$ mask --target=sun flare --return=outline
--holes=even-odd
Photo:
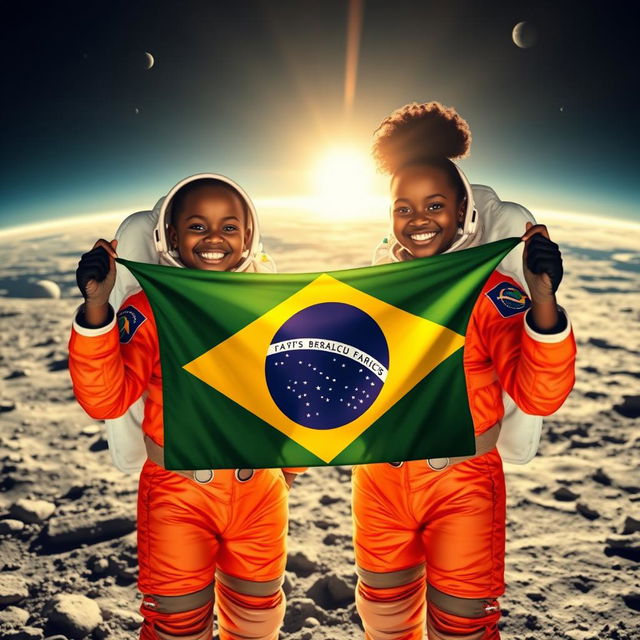
[[[375,169],[372,159],[365,153],[354,148],[344,147],[337,147],[328,150],[322,155],[318,159],[313,172],[315,192],[315,200],[318,207],[322,209],[323,216],[334,218],[359,217],[371,211],[372,203],[379,201],[379,197],[376,193],[376,177]]]

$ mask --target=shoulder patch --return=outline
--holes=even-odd
[[[117,319],[120,341],[121,344],[129,343],[142,324],[147,320],[146,316],[133,305],[129,305],[118,311],[117,315]]]
[[[492,288],[485,294],[491,301],[502,317],[507,318],[524,312],[531,306],[531,302],[525,292],[517,286],[509,282],[503,281]]]

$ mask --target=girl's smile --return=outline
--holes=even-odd
[[[251,232],[247,222],[248,218],[244,205],[239,196],[226,188],[215,186],[203,186],[186,195],[180,211],[174,212],[174,218],[169,228],[169,239],[173,248],[177,250],[181,261],[186,267],[205,270],[226,271],[234,269],[241,261],[245,250],[249,245]]]
[[[439,168],[427,165],[415,165],[400,170],[393,176],[391,191],[393,206],[393,228],[395,237],[408,253],[415,257],[426,257],[444,252],[452,245],[464,217],[464,200],[460,203],[455,186],[450,181],[446,173]]]

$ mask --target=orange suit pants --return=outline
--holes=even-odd
[[[235,470],[216,470],[211,484],[202,485],[147,460],[140,475],[138,498],[138,550],[139,572],[138,587],[142,593],[160,596],[185,596],[211,587],[211,601],[216,570],[225,574],[226,579],[263,583],[263,588],[283,577],[286,561],[286,543],[288,512],[288,488],[280,469],[255,469],[250,479],[243,482],[236,477]],[[279,583],[273,587],[274,596],[258,598],[242,596],[242,605],[252,607],[274,607],[280,595]],[[234,594],[219,580],[215,583],[216,601],[228,600]],[[143,601],[142,614],[149,618],[148,625],[154,620],[153,612],[145,610]],[[221,637],[235,638],[237,634],[221,632]]]
[[[427,583],[448,595],[463,598],[496,598],[504,592],[505,512],[505,483],[501,458],[496,448],[488,453],[453,465],[441,471],[432,470],[425,461],[404,462],[399,468],[385,463],[355,467],[353,473],[353,503],[355,556],[358,567],[370,572],[385,573],[405,570],[425,563]]]

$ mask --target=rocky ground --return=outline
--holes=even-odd
[[[135,501],[138,479],[121,474],[111,465],[101,423],[89,419],[75,402],[68,373],[66,346],[71,315],[78,302],[73,291],[73,266],[96,231],[86,229],[37,237],[16,236],[6,245],[9,262],[0,271],[0,355],[0,635],[5,640],[133,638],[140,621],[136,585]],[[640,637],[640,429],[640,295],[640,261],[632,248],[640,245],[640,231],[605,235],[600,230],[576,229],[558,221],[555,237],[564,243],[566,276],[561,297],[572,316],[580,348],[575,390],[559,413],[547,420],[539,456],[527,466],[507,468],[508,498],[507,594],[502,598],[504,639],[631,640]],[[313,469],[299,479],[292,492],[287,579],[288,609],[282,637],[291,640],[338,640],[363,637],[353,602],[354,583],[349,497],[350,471],[345,467]],[[318,268],[321,255],[332,267],[366,263],[368,250],[355,255],[338,228],[330,252],[314,244],[318,264],[308,264],[309,246],[283,242],[284,235],[272,224],[273,243],[285,256],[284,269]],[[44,277],[61,287],[62,298],[18,298],[25,287]]]

